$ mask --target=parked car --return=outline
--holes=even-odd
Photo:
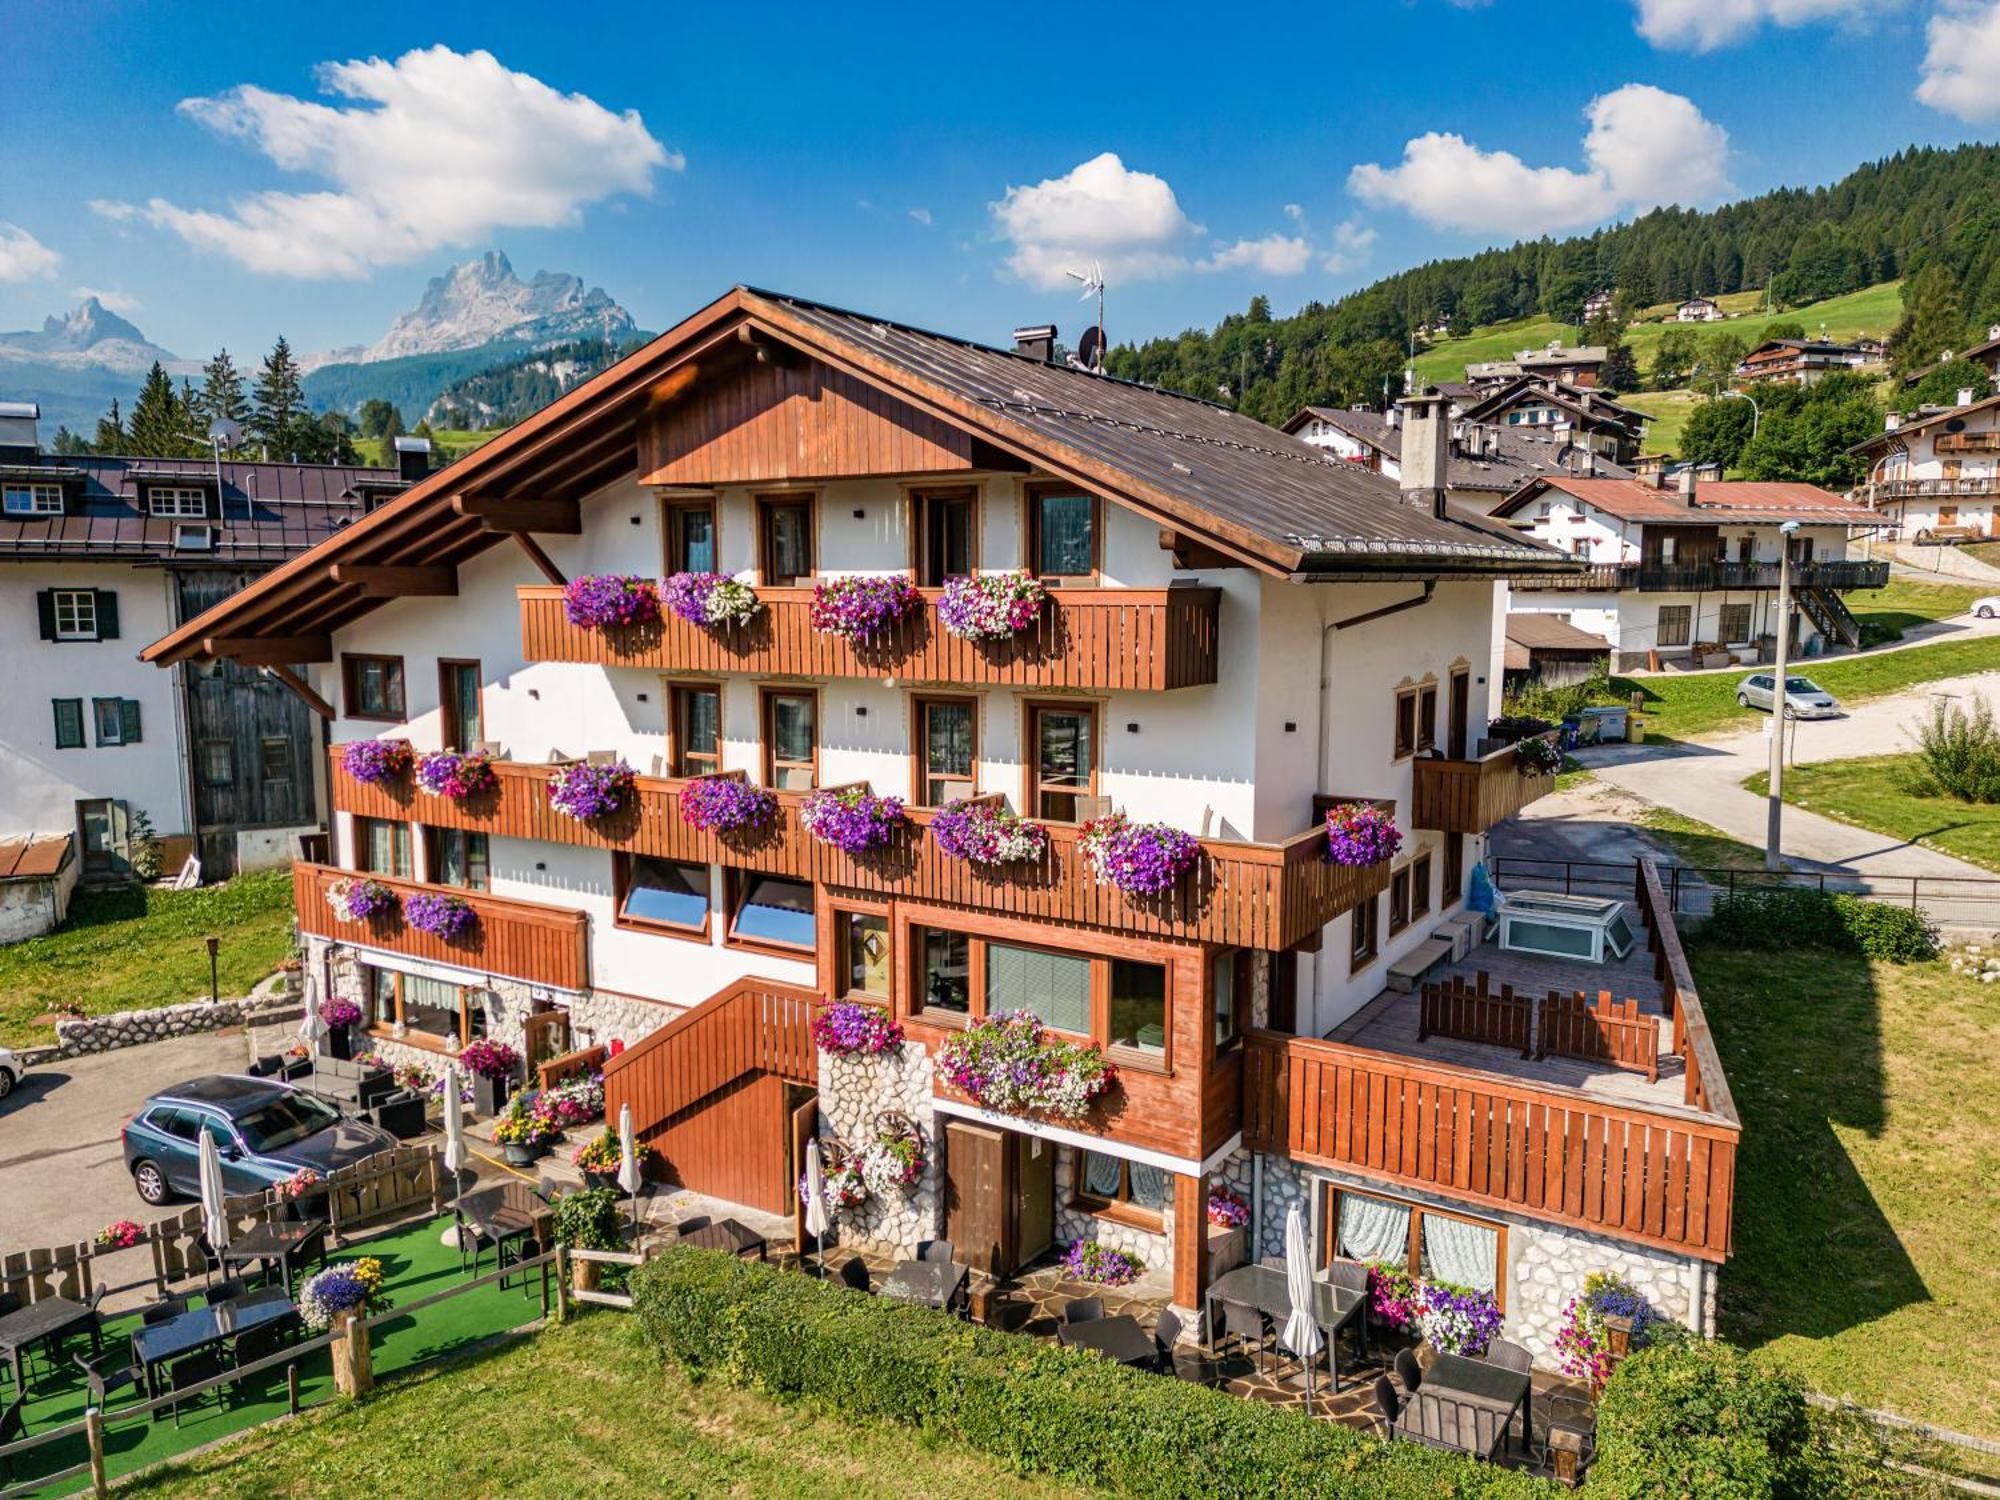
[[[6,1099],[20,1079],[26,1067],[10,1049],[0,1048],[0,1099]]]
[[[1978,619],[1989,620],[2000,614],[2000,595],[1982,597],[1972,602],[1971,611]]]
[[[1788,719],[1808,719],[1838,717],[1842,711],[1833,696],[1803,676],[1787,675],[1784,716]],[[1773,706],[1775,678],[1770,672],[1748,676],[1738,685],[1737,700],[1740,706],[1770,711]]]
[[[178,1194],[193,1196],[199,1192],[199,1138],[204,1131],[215,1137],[221,1158],[225,1190],[232,1194],[256,1193],[306,1168],[322,1175],[396,1146],[395,1137],[369,1123],[346,1118],[324,1100],[275,1079],[212,1074],[154,1094],[123,1129],[124,1158],[139,1195],[148,1205],[159,1206]]]

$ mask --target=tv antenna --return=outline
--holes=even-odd
[[[1093,260],[1088,273],[1070,270],[1064,273],[1082,285],[1081,300],[1088,301],[1094,294],[1097,300],[1097,320],[1094,328],[1086,329],[1080,340],[1076,363],[1081,367],[1095,373],[1101,373],[1105,349],[1104,310],[1105,281],[1100,262]]]

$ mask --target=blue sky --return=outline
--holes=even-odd
[[[889,7],[673,5],[625,14],[492,2],[473,7],[15,4],[7,16],[6,150],[0,160],[0,328],[29,326],[89,288],[108,291],[150,337],[184,355],[261,351],[280,330],[301,350],[373,340],[442,268],[495,246],[523,273],[560,268],[606,288],[650,328],[663,328],[739,280],[773,286],[992,341],[1021,321],[1086,321],[1060,270],[1095,255],[1107,263],[1114,339],[1207,325],[1262,291],[1283,311],[1416,262],[1544,230],[1567,234],[1671,198],[1708,203],[1785,184],[1824,182],[1901,145],[1991,138],[1999,122],[2000,0],[1396,0],[1293,11],[1253,6]],[[381,61],[334,77],[325,66]]]

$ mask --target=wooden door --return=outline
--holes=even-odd
[[[553,1008],[526,1017],[524,1024],[523,1049],[527,1073],[532,1077],[540,1064],[570,1051],[570,1031],[568,1011]]]
[[[789,1097],[797,1101],[802,1093],[804,1101],[795,1103],[791,1112],[790,1130],[791,1150],[787,1166],[788,1180],[796,1180],[804,1171],[808,1152],[814,1148],[818,1127],[818,1113],[816,1091],[795,1088]],[[795,1241],[802,1255],[806,1252],[809,1241],[804,1218],[804,1204],[795,1191],[793,1196]]]
[[[1007,1276],[1009,1242],[1007,1132],[954,1119],[946,1127],[946,1237],[953,1242],[959,1262],[996,1276]]]
[[[1462,669],[1451,673],[1449,689],[1447,757],[1454,760],[1466,759],[1468,745],[1470,697],[1470,672]]]
[[[1052,1247],[1055,1227],[1054,1168],[1056,1147],[1051,1143],[1022,1133],[1011,1136],[1015,1152],[1015,1188],[1012,1194],[1013,1220],[1008,1274],[1013,1274]]]

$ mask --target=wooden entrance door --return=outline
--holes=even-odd
[[[1454,760],[1466,759],[1468,744],[1470,696],[1470,671],[1461,669],[1452,671],[1449,688],[1447,757]]]
[[[1015,1150],[1016,1186],[1011,1198],[1013,1224],[1010,1275],[1053,1247],[1055,1226],[1054,1167],[1056,1148],[1054,1144],[1025,1134],[1015,1134],[1010,1137]]]
[[[791,1149],[787,1167],[788,1178],[795,1181],[804,1172],[808,1151],[813,1149],[818,1127],[818,1113],[816,1092],[797,1086],[789,1095],[795,1102],[792,1109],[790,1132]],[[794,1218],[795,1242],[803,1257],[810,1242],[805,1223],[803,1201],[794,1193]]]
[[[569,1016],[566,1010],[552,1008],[528,1016],[523,1023],[525,1066],[531,1079],[540,1064],[565,1054],[570,1050]]]
[[[1011,1274],[1008,1202],[1011,1173],[1007,1131],[953,1119],[946,1127],[946,1235],[954,1245],[959,1262],[997,1277]]]

